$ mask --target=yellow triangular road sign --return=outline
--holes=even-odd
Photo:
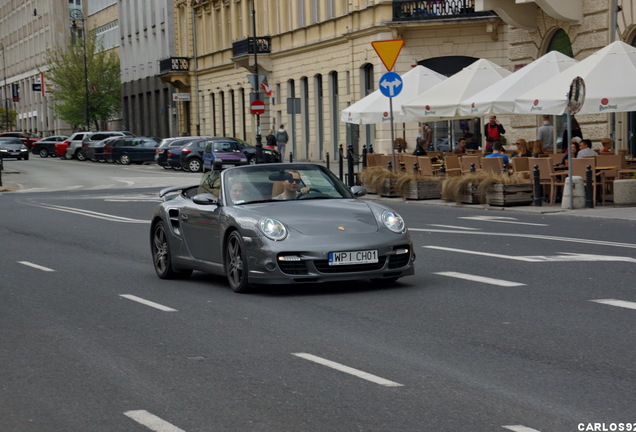
[[[394,66],[398,56],[405,42],[402,38],[397,40],[393,40],[377,41],[371,42],[374,49],[379,56],[388,71],[392,70]]]

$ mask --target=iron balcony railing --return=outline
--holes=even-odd
[[[189,65],[190,59],[186,57],[172,57],[160,60],[159,61],[159,74],[165,74],[173,72],[181,72],[189,70]]]
[[[393,0],[393,21],[416,21],[438,19],[485,16],[492,16],[495,14],[491,11],[481,12],[475,12],[475,0]]]
[[[256,54],[271,54],[271,37],[264,36],[262,37],[251,37],[233,42],[232,47],[233,57],[237,57],[245,55],[254,54],[255,52],[255,45],[256,47]]]

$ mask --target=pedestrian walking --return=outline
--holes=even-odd
[[[276,133],[276,140],[278,149],[281,156],[281,162],[284,162],[285,156],[285,151],[286,145],[289,140],[289,137],[287,132],[282,123]]]

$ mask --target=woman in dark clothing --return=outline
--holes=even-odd
[[[571,118],[571,125],[572,133],[571,137],[578,137],[583,138],[582,132],[578,123],[578,122],[573,115]],[[567,153],[568,135],[567,124],[564,130],[562,138],[561,147],[562,152]]]

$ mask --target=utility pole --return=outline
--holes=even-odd
[[[72,9],[70,12],[70,16],[73,20],[72,25],[73,28],[77,29],[77,26],[75,20],[79,18],[82,22],[82,32],[83,52],[84,74],[84,87],[85,105],[84,109],[86,130],[90,132],[90,115],[89,100],[88,77],[87,62],[86,39],[87,34],[86,29],[86,25],[85,18],[83,12],[79,9]]]
[[[8,131],[10,127],[9,122],[9,112],[7,92],[7,87],[6,66],[5,49],[4,45],[0,42],[0,48],[2,52],[3,64],[4,87],[3,88],[4,103],[5,111],[5,130]]]

